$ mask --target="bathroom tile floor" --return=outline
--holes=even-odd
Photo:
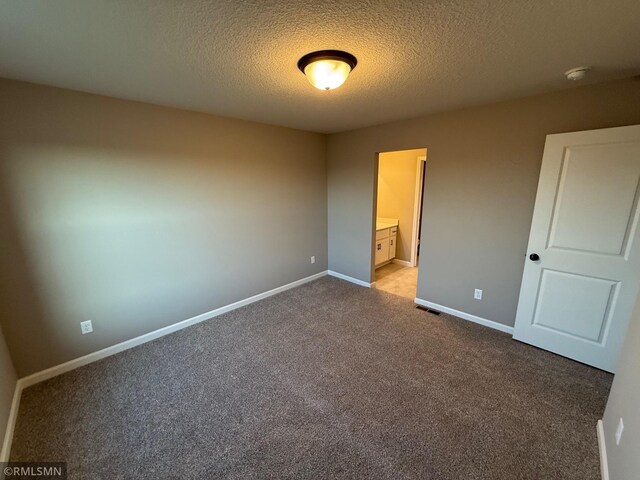
[[[416,296],[418,267],[407,267],[391,263],[381,267],[376,270],[376,288],[381,290],[413,300]]]

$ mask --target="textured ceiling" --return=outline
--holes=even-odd
[[[328,0],[182,0],[3,0],[0,4],[0,76],[146,102],[322,132],[335,132],[438,111],[570,87],[562,72],[574,66],[587,65],[595,67],[587,82],[630,76],[640,71],[640,0],[453,0],[443,1],[373,0],[352,1]],[[358,65],[342,88],[327,93],[314,89],[296,68],[298,57],[317,49],[344,49],[358,56]]]

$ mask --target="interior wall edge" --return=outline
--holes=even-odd
[[[21,379],[18,379],[15,386],[9,413],[3,437],[2,448],[0,452],[0,462],[7,462],[9,461],[14,432],[17,419],[22,391],[25,387]]]
[[[2,329],[0,327],[0,438],[3,439],[2,446],[0,453],[0,462],[7,461],[4,459],[8,458],[7,441],[11,439],[15,422],[15,416],[17,413],[17,404],[19,400],[18,391],[18,380],[12,360],[3,335]]]

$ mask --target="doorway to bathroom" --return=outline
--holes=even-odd
[[[379,153],[377,160],[377,180],[374,194],[376,210],[375,227],[375,239],[373,243],[374,275],[376,288],[414,300],[416,296],[419,262],[422,209],[426,171],[427,148],[386,152]]]

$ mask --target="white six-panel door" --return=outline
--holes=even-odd
[[[640,125],[634,126],[550,135],[546,140],[514,332],[516,339],[608,371],[613,372],[640,286],[640,238],[638,223],[640,212],[638,205],[640,190]]]

